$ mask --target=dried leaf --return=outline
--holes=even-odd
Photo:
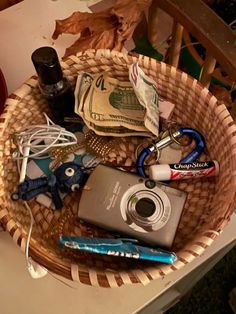
[[[56,20],[56,27],[54,32],[52,36],[53,39],[57,39],[60,34],[64,33],[75,34],[84,33],[88,35],[92,35],[95,33],[101,33],[104,29],[107,30],[115,27],[118,22],[116,17],[112,17],[109,13],[102,12],[96,13],[78,12],[74,12],[71,16],[63,20]]]
[[[100,48],[114,49],[119,51],[122,49],[122,45],[117,43],[116,44],[114,43],[115,35],[115,29],[110,29],[112,30],[104,31],[101,33],[95,34],[92,36],[80,37],[73,45],[66,49],[65,56],[74,55],[79,51],[83,51],[87,49]]]
[[[117,0],[114,7],[97,13],[75,12],[69,17],[63,20],[57,20],[55,30],[52,36],[53,39],[57,39],[62,33],[76,34],[80,34],[79,38],[73,45],[66,49],[66,56],[91,48],[97,49],[102,48],[112,49],[121,51],[126,40],[131,39],[133,33],[137,25],[141,20],[143,12],[151,4],[151,0],[139,0],[135,1],[125,0]]]

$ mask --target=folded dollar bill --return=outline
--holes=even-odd
[[[165,101],[158,99],[157,89],[155,81],[147,77],[136,62],[130,67],[129,71],[130,81],[123,82],[109,76],[106,72],[95,75],[83,72],[79,73],[75,91],[75,111],[84,121],[88,128],[93,130],[97,135],[116,136],[158,136],[159,132],[159,114],[165,118],[169,116],[173,110],[174,105],[166,101],[164,110],[160,107]]]
[[[147,129],[155,135],[158,136],[159,132],[159,113],[158,96],[156,82],[152,79],[147,76],[138,65],[138,63],[135,63],[130,66],[129,71],[129,78],[132,85],[135,93],[139,102],[145,109],[144,123]]]

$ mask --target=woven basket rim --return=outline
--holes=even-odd
[[[117,287],[125,284],[140,283],[146,284],[151,280],[159,278],[175,270],[182,268],[186,263],[186,261],[178,260],[173,266],[165,265],[155,268],[150,268],[143,270],[130,271],[129,275],[107,270],[103,272],[92,268],[92,271],[84,269],[76,264],[72,264],[68,262],[47,254],[47,248],[38,247],[36,240],[32,239],[30,243],[30,252],[32,257],[51,271],[70,279],[84,283],[104,287]],[[89,58],[94,61],[94,65],[105,62],[106,59],[110,60],[119,65],[125,64],[123,62],[131,63],[135,61],[141,61],[148,66],[153,67],[157,64],[161,65],[161,68],[168,73],[179,75],[180,79],[183,84],[196,84],[196,89],[207,96],[206,98],[213,102],[220,112],[224,113],[226,109],[225,105],[219,103],[213,95],[195,79],[192,78],[187,74],[167,64],[149,58],[144,56],[131,56],[115,51],[111,51],[107,49],[102,49],[96,50],[92,49],[79,53],[75,56],[70,56],[61,62],[65,71],[68,68],[78,59]],[[222,221],[219,222],[218,230],[206,230],[199,236],[184,250],[185,252],[187,263],[190,262],[203,253],[208,246],[210,246],[223,229],[228,222],[233,212],[236,198],[236,188],[232,193],[232,199],[228,206],[227,214]],[[7,105],[0,119],[0,138],[4,137],[4,131],[18,103],[30,92],[31,88],[36,86],[37,78],[34,74],[30,79],[23,83],[21,87],[10,95],[6,102]],[[0,221],[13,238],[16,243],[21,247],[23,251],[27,234],[18,224],[16,218],[11,215],[9,211],[0,204]],[[236,127],[231,117],[227,115],[227,122],[230,126],[230,134],[236,134]],[[97,276],[104,275],[107,278],[98,282]],[[236,187],[236,174],[232,183],[232,187]],[[232,140],[231,146],[236,146],[235,136]],[[4,144],[0,140],[0,152],[3,148]],[[236,170],[236,150],[234,147],[235,166]],[[218,118],[224,120],[226,116],[223,115]]]

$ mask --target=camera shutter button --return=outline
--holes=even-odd
[[[146,180],[145,182],[145,186],[150,189],[153,189],[156,185],[155,181],[151,180]]]

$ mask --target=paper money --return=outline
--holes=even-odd
[[[87,96],[84,101],[83,109],[84,113],[84,118],[88,121],[100,126],[111,127],[109,126],[117,127],[122,126],[129,129],[137,131],[147,131],[147,130],[144,124],[144,119],[145,111],[136,98],[131,85],[129,82],[119,82],[118,80],[108,77],[104,73],[95,77]]]
[[[84,93],[81,98],[81,107],[80,105],[79,110],[80,116],[84,118],[83,119],[88,128],[92,130],[97,134],[103,136],[117,136],[115,137],[122,136],[147,136],[145,137],[150,136],[150,134],[146,128],[144,132],[138,132],[128,128],[121,126],[106,126],[96,125],[96,124],[85,119],[84,110],[84,99],[88,96],[88,92],[91,87],[89,87]]]
[[[142,132],[132,131],[132,130],[121,126],[119,127],[104,127],[96,125],[87,121],[85,121],[85,123],[89,129],[93,130],[97,135],[106,136],[113,136],[117,137],[126,136],[139,136],[150,137],[150,133],[148,131],[146,132]]]
[[[156,82],[152,79],[147,76],[138,65],[138,63],[135,63],[130,66],[129,71],[129,78],[132,85],[135,93],[141,105],[146,109],[144,119],[144,123],[147,129],[158,137],[159,131],[159,115],[158,96]]]
[[[127,81],[125,82],[109,77],[107,73],[101,73],[96,75],[92,75],[88,73],[80,73],[78,76],[75,93],[76,102],[75,105],[75,112],[81,116],[88,128],[92,129],[96,134],[110,136],[131,136],[135,135],[146,136],[159,135],[159,117],[158,98],[156,85],[154,81],[146,76],[144,72],[139,68],[136,63],[129,69],[131,82]]]
[[[78,74],[75,90],[75,113],[79,114],[79,107],[81,100],[82,102],[82,97],[91,85],[93,81],[93,77],[91,74],[84,72],[82,72]]]
[[[139,103],[131,85],[130,82],[120,82],[107,76],[106,74],[99,75],[92,77],[91,74],[85,73],[80,73],[78,77],[75,92],[76,99],[75,108],[75,112],[82,117],[88,128],[93,130],[97,135],[116,136],[133,136],[137,135],[142,136],[150,136],[150,133],[144,125],[143,119],[145,113],[143,108]],[[105,87],[108,90],[104,90]]]

